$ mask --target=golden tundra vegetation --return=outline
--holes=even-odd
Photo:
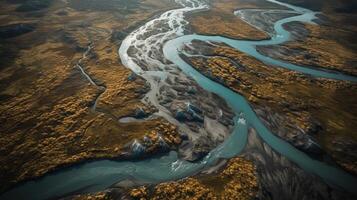
[[[311,24],[304,24],[304,27],[308,30],[309,34],[307,37],[286,43],[282,47],[286,50],[295,50],[299,52],[299,54],[282,54],[278,58],[294,63],[303,64],[307,66],[311,66],[337,70],[357,76],[357,68],[355,67],[357,62],[357,41],[356,37],[357,27],[356,19],[357,15],[355,11],[356,3],[352,0],[327,0],[323,1],[315,1],[320,4],[322,15],[317,15],[323,20],[318,26]]]
[[[335,148],[335,142],[337,138],[342,138],[346,141],[357,141],[357,136],[355,130],[357,119],[354,114],[357,112],[357,102],[356,98],[352,98],[357,88],[357,84],[352,84],[348,82],[322,79],[312,79],[299,73],[281,68],[269,66],[245,54],[225,45],[220,46],[211,48],[209,54],[213,56],[209,58],[192,57],[187,58],[194,67],[208,76],[213,79],[224,84],[233,90],[241,94],[247,98],[249,102],[258,107],[262,106],[270,109],[272,113],[277,113],[285,118],[280,125],[287,128],[292,127],[298,127],[307,132],[312,129],[313,121],[317,121],[321,124],[323,131],[317,135],[320,143],[334,158],[340,164],[351,171],[357,173],[357,163],[352,154]]]
[[[219,35],[233,38],[242,39],[257,39],[255,40],[265,39],[269,38],[269,35],[251,26],[234,15],[233,12],[238,9],[251,8],[256,8],[257,5],[247,0],[215,0],[211,2],[211,7],[209,10],[190,14],[187,18],[194,33],[209,35]],[[268,3],[263,2],[263,5],[268,4]]]
[[[306,131],[310,129],[313,121],[318,121],[323,128],[322,133],[316,136],[320,143],[332,156],[340,164],[353,173],[357,173],[357,163],[354,151],[354,146],[357,142],[356,128],[357,114],[356,84],[347,82],[318,79],[312,80],[298,73],[269,66],[226,46],[221,46],[211,52],[215,57],[207,59],[193,58],[189,59],[197,69],[218,81],[222,82],[234,90],[242,94],[253,104],[270,107],[272,111],[286,116],[283,126],[288,127],[292,125],[296,125]],[[356,14],[350,6],[353,2],[349,0],[339,1],[329,0],[312,2],[291,0],[290,3],[313,4],[321,4],[322,15],[318,16],[323,19],[319,25],[309,24],[302,24],[308,33],[305,37],[300,37],[285,44],[279,45],[282,50],[275,55],[273,47],[258,47],[258,51],[272,55],[284,60],[301,65],[337,70],[346,73],[356,75],[357,51],[355,32],[357,31],[357,26],[355,22]],[[243,22],[233,14],[234,10],[248,8],[280,8],[276,5],[261,1],[233,0],[214,1],[212,3],[212,9],[188,16],[193,31],[199,34],[214,35],[221,35],[236,38],[245,38],[257,40],[268,37]],[[240,70],[233,64],[241,64],[246,70]],[[352,151],[340,148],[341,145]],[[285,26],[289,29],[292,24]]]
[[[92,159],[120,157],[127,147],[135,139],[142,140],[145,135],[152,139],[154,146],[158,143],[157,138],[160,133],[169,145],[176,146],[180,141],[176,128],[162,119],[154,119],[141,122],[119,123],[117,119],[127,116],[135,116],[135,112],[141,108],[147,113],[153,112],[152,108],[143,105],[140,100],[148,89],[144,80],[139,77],[132,77],[132,73],[121,65],[117,51],[122,38],[117,37],[128,32],[152,16],[177,5],[165,0],[150,0],[142,1],[131,9],[114,9],[108,0],[104,1],[92,0],[87,4],[77,0],[52,0],[50,6],[41,10],[31,11],[18,11],[19,4],[9,1],[1,1],[1,10],[0,22],[1,26],[21,23],[26,24],[35,24],[35,29],[31,32],[1,40],[0,51],[1,60],[0,75],[0,192],[19,182],[41,176],[60,167],[77,163]],[[90,43],[93,47],[81,64],[84,69],[100,87],[90,84],[80,71],[76,64],[83,55]],[[99,97],[96,109],[92,109],[94,102]],[[147,151],[156,151],[153,146]],[[84,9],[77,5],[85,5]],[[121,30],[120,35],[115,31]],[[95,6],[99,4],[103,7]]]
[[[348,74],[357,75],[357,68],[355,67],[357,62],[357,49],[356,42],[348,44],[346,41],[340,41],[336,38],[345,38],[357,31],[357,26],[348,26],[350,30],[344,30],[333,26],[333,24],[323,25],[318,26],[310,24],[304,24],[304,27],[310,32],[307,38],[295,40],[287,43],[281,46],[282,50],[286,52],[277,57],[282,60],[301,65],[316,67],[321,68],[326,68],[332,70],[337,70]],[[295,51],[299,52],[298,54],[288,53],[290,51]],[[270,46],[265,48],[271,48]]]
[[[234,200],[238,199],[245,200],[252,199],[257,195],[258,187],[258,182],[256,174],[256,169],[252,162],[240,157],[236,157],[229,160],[225,167],[221,170],[213,174],[202,174],[182,179],[178,181],[166,182],[153,186],[143,186],[127,190],[125,193],[127,199],[142,200],[204,200],[202,199],[216,200],[220,199],[225,200]],[[111,192],[100,192],[100,193],[85,195],[79,195],[74,197],[75,200],[98,200],[113,199]]]

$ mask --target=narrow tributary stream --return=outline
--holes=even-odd
[[[293,10],[300,15],[288,17],[274,23],[275,34],[271,39],[262,41],[247,41],[230,39],[218,36],[189,35],[183,36],[183,28],[187,23],[184,19],[184,13],[207,8],[205,1],[193,0],[178,0],[177,2],[182,4],[184,8],[167,11],[156,19],[152,20],[129,35],[123,42],[119,52],[123,64],[150,82],[153,74],[153,70],[143,70],[136,63],[138,57],[146,59],[149,64],[156,65],[161,73],[165,72],[161,62],[148,55],[157,46],[164,44],[163,51],[164,57],[170,61],[184,73],[193,78],[203,89],[217,94],[226,101],[236,114],[235,127],[230,137],[223,143],[213,150],[205,157],[201,161],[193,163],[178,159],[176,152],[171,152],[167,155],[147,159],[139,161],[112,161],[106,160],[89,162],[61,170],[47,175],[40,179],[33,181],[29,181],[1,195],[0,199],[45,199],[57,197],[76,191],[94,192],[102,190],[117,182],[127,179],[134,179],[141,182],[154,183],[182,178],[193,174],[205,167],[212,165],[221,158],[230,158],[236,156],[244,149],[247,139],[248,127],[254,127],[263,141],[277,152],[283,155],[306,171],[320,177],[328,183],[342,188],[357,195],[355,188],[357,184],[357,179],[343,170],[311,158],[288,143],[271,133],[262,123],[244,98],[240,95],[204,76],[180,58],[181,49],[184,45],[194,40],[222,42],[233,47],[266,63],[277,67],[281,67],[318,77],[352,81],[357,81],[355,77],[329,71],[320,70],[279,61],[261,54],[256,50],[256,46],[278,44],[288,41],[291,34],[283,28],[283,24],[294,21],[309,22],[316,18],[314,11],[273,0],[267,0]],[[170,27],[166,32],[162,32],[152,35],[149,39],[141,40],[136,36],[150,31],[157,20],[165,20]],[[135,55],[128,55],[128,49],[134,46],[142,49]]]

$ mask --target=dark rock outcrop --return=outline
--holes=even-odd
[[[33,24],[25,24],[19,23],[21,24],[13,24],[4,26],[0,26],[0,39],[4,39],[16,37],[33,31],[35,30],[35,25]]]
[[[203,111],[196,106],[195,106],[191,104],[187,104],[187,108],[185,110],[181,109],[176,111],[175,118],[180,121],[182,122],[187,121],[192,121],[202,123],[204,122],[203,113]]]

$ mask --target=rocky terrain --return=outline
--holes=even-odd
[[[159,2],[154,0],[126,4],[122,1],[96,1],[84,2],[79,0],[65,1],[52,0],[47,6],[19,11],[19,7],[32,2],[1,2],[6,9],[0,18],[2,39],[1,37],[0,55],[3,59],[0,83],[2,91],[0,95],[1,99],[1,161],[1,182],[1,191],[5,190],[17,183],[42,176],[47,173],[63,167],[95,159],[121,159],[140,158],[177,149],[181,158],[193,161],[201,158],[225,139],[231,131],[233,115],[226,103],[215,95],[205,91],[191,80],[177,72],[173,72],[173,76],[168,77],[155,95],[159,104],[171,113],[173,120],[169,122],[162,118],[159,111],[146,100],[153,94],[147,92],[153,83],[149,83],[123,66],[118,55],[118,48],[126,35],[159,13],[178,6],[170,1]],[[185,129],[176,129],[178,124]]]
[[[73,199],[77,200],[88,199],[104,200],[105,199],[138,199],[142,200],[149,199],[231,199],[327,199],[353,199],[353,197],[336,188],[332,188],[317,177],[305,172],[282,156],[278,154],[262,141],[256,133],[254,129],[250,129],[249,133],[248,142],[241,156],[227,160],[221,160],[215,167],[209,168],[194,176],[183,179],[173,182],[167,182],[154,185],[135,186],[135,185],[110,188],[102,192],[90,194],[65,197],[62,199]]]
[[[354,146],[356,145],[354,132],[355,110],[356,98],[350,98],[356,90],[356,85],[348,82],[340,81],[334,81],[323,79],[314,79],[296,72],[267,65],[236,50],[222,44],[212,45],[196,42],[186,48],[186,52],[193,55],[202,54],[207,57],[193,56],[184,56],[189,63],[210,78],[227,86],[246,97],[252,105],[258,115],[271,130],[298,148],[319,159],[331,160],[325,157],[325,151],[331,154],[335,160],[348,169],[355,172],[356,167]]]
[[[207,44],[197,44],[197,50],[190,53],[194,55],[202,53],[209,57],[190,57],[191,64],[211,78],[228,86],[245,96],[254,107],[257,113],[269,126],[273,131],[289,141],[297,147],[307,152],[313,156],[321,159],[321,155],[326,155],[324,151],[331,155],[336,161],[354,173],[356,173],[355,153],[356,141],[354,126],[356,107],[356,99],[354,94],[357,86],[353,83],[310,78],[301,74],[268,66],[228,47],[211,47],[207,49]],[[302,65],[332,70],[337,70],[344,73],[355,75],[356,43],[352,36],[355,32],[354,13],[349,11],[347,7],[354,8],[350,1],[292,1],[288,2],[323,12],[316,21],[318,25],[295,23],[285,25],[286,30],[291,31],[293,40],[285,44],[274,46],[258,46],[258,51],[275,58]],[[213,10],[220,8],[222,14],[225,7],[226,13],[233,18],[233,12],[242,8],[257,9],[271,8],[284,10],[285,8],[260,1],[227,1],[212,1]],[[227,34],[221,26],[229,21],[228,17],[221,19],[222,23],[208,23],[212,26],[209,30],[199,29],[200,19],[197,12],[188,17],[192,26],[193,31],[200,34],[215,35],[220,35],[237,38],[242,37]],[[272,33],[263,15],[254,15],[256,22],[255,27],[264,30],[267,35]],[[250,31],[241,32],[242,25],[229,27],[240,27],[235,31],[244,34],[253,39],[262,39]],[[234,20],[242,20],[237,15]],[[278,15],[269,15],[274,18]]]
[[[178,122],[183,124],[188,128],[184,130],[188,140],[183,141],[179,148],[179,156],[185,160],[194,161],[199,160],[210,152],[214,148],[228,137],[232,130],[233,126],[233,121],[234,115],[225,102],[215,94],[209,93],[191,81],[175,77],[173,78],[168,78],[166,81],[169,86],[160,87],[160,95],[158,99],[160,104],[166,108],[175,118]]]
[[[234,113],[222,98],[203,89],[192,79],[162,56],[162,46],[164,42],[177,36],[162,33],[179,26],[164,18],[146,27],[145,23],[167,10],[179,7],[173,0],[15,0],[2,0],[0,4],[2,10],[0,20],[0,193],[27,180],[35,179],[66,167],[98,159],[125,160],[143,159],[171,151],[177,151],[179,158],[191,162],[198,162],[229,137],[234,125]],[[354,131],[357,124],[357,100],[355,96],[357,84],[346,81],[338,81],[313,77],[289,70],[270,66],[224,44],[194,41],[186,46],[180,56],[202,74],[240,94],[246,98],[260,119],[272,132],[313,158],[347,170],[352,174],[357,175],[357,136]],[[263,142],[254,129],[250,128],[246,147],[238,157],[223,159],[191,176],[175,181],[151,184],[137,180],[126,179],[101,192],[88,194],[76,191],[61,199],[292,199],[354,199],[351,195],[303,170]],[[298,64],[356,75],[356,42],[352,35],[356,32],[356,25],[350,21],[355,16],[353,7],[347,7],[345,1],[332,6],[332,0],[311,2],[288,0],[323,12],[315,24],[288,23],[285,28],[291,31],[294,40],[283,45],[259,47],[258,51],[275,58]],[[184,14],[189,23],[185,32],[209,35],[220,35],[235,39],[262,40],[271,37],[273,30],[270,26],[279,18],[295,15],[283,7],[261,0],[213,0],[209,2],[212,8]],[[118,55],[118,50],[126,37],[140,26],[147,29],[134,35],[136,41],[126,52],[145,73],[135,74]],[[262,13],[257,9],[284,9],[275,13]],[[245,8],[247,13],[234,13]],[[350,28],[339,27],[340,23]]]
[[[257,173],[257,177],[259,184],[259,189],[257,195],[257,199],[333,199],[354,199],[354,197],[340,189],[330,185],[308,172],[304,171],[293,163],[289,161],[286,157],[280,155],[271,148],[259,137],[254,129],[249,130],[248,142],[242,155],[246,159],[254,163]]]

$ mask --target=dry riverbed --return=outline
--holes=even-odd
[[[178,73],[166,79],[165,86],[160,88],[158,102],[164,107],[196,137],[195,143],[183,142],[177,128],[161,118],[149,116],[157,111],[152,105],[143,104],[141,100],[150,88],[145,80],[135,75],[121,64],[117,53],[121,40],[151,16],[178,6],[169,0],[157,0],[135,1],[91,0],[85,3],[81,0],[54,0],[37,6],[32,10],[24,3],[15,4],[2,1],[3,12],[0,16],[0,57],[2,61],[0,68],[0,192],[17,183],[43,175],[58,168],[94,159],[111,158],[131,158],[138,155],[133,149],[139,149],[141,157],[183,146],[190,151],[178,153],[189,160],[199,159],[227,137],[232,127],[232,114],[228,106],[213,94],[208,93]],[[225,45],[214,46],[201,43],[192,44],[208,57],[184,57],[192,66],[214,80],[223,84],[246,97],[262,120],[272,131],[298,148],[319,159],[331,160],[328,155],[351,172],[357,173],[356,153],[357,139],[354,130],[356,126],[357,101],[354,95],[357,86],[348,82],[316,79],[291,71],[269,66]],[[234,199],[238,196],[244,199],[260,198],[267,199],[296,197],[301,199],[319,196],[328,199],[330,195],[338,198],[327,185],[303,171],[275,153],[250,133],[247,149],[242,156],[222,162],[214,172],[202,173],[177,181],[139,187],[113,188],[100,193],[70,197],[76,199],[114,199],[123,196],[134,199],[189,199],[193,198],[216,199]],[[353,47],[322,36],[335,32],[330,28],[299,24],[291,26],[307,34],[303,39],[278,47],[272,47],[282,55],[271,55],[296,63],[329,68],[355,74],[355,69],[347,63],[355,63],[353,52],[345,50]],[[191,27],[189,31],[201,34],[218,35],[241,39],[267,39],[269,35],[251,26],[232,14],[235,10],[247,8],[281,8],[265,1],[232,0],[215,0],[211,2],[212,9],[187,15]],[[303,59],[298,52],[308,52],[314,59]],[[294,49],[297,55],[282,56],[287,49]],[[85,74],[76,66],[87,50],[87,56],[79,62]],[[118,122],[128,117],[135,120],[128,122]],[[328,48],[337,50],[338,54]],[[330,59],[321,59],[326,56]]]
[[[117,52],[121,39],[134,28],[152,16],[167,9],[177,6],[170,1],[142,1],[122,2],[92,0],[88,3],[78,0],[61,1],[54,0],[44,4],[33,6],[26,3],[13,4],[6,1],[1,1],[2,12],[0,18],[1,39],[0,51],[1,69],[0,84],[0,147],[0,192],[19,182],[41,176],[60,167],[93,159],[108,158],[126,158],[133,153],[131,147],[135,140],[146,147],[145,152],[150,153],[161,151],[160,136],[170,147],[175,148],[181,141],[175,126],[159,118],[148,120],[144,122],[121,123],[117,121],[122,117],[130,116],[140,118],[145,117],[155,111],[148,105],[144,105],[140,100],[148,90],[147,84],[142,78],[133,76],[132,72],[121,65]],[[86,58],[82,59],[81,66],[97,85],[92,85],[76,65],[91,43],[93,46]],[[147,147],[144,141],[148,139],[152,141]],[[97,107],[93,110],[93,104],[97,101]]]

